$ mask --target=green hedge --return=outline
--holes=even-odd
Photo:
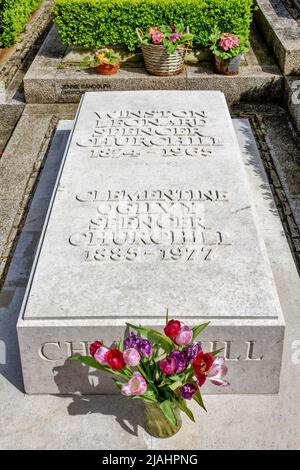
[[[43,0],[0,0],[0,47],[8,47],[12,45],[17,41],[19,34],[23,31],[26,24],[32,12],[36,10]]]
[[[136,26],[145,31],[149,26],[154,26],[162,24],[172,24],[181,22],[190,27],[190,31],[194,34],[194,43],[206,46],[209,42],[209,37],[215,24],[222,31],[228,31],[238,34],[242,32],[249,35],[252,16],[253,0],[55,0],[54,12],[55,22],[58,26],[61,40],[63,44],[76,45],[93,48],[110,45],[125,44],[129,50],[134,50],[138,43],[135,31]]]

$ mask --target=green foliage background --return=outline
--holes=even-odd
[[[42,3],[42,0],[0,0],[0,47],[8,47],[14,44],[17,40],[19,35],[23,30],[32,12],[36,10],[38,6]]]
[[[55,22],[59,28],[60,38],[64,44],[95,48],[111,45],[125,44],[129,50],[134,50],[139,43],[134,28],[139,27],[145,32],[148,27],[164,24],[175,24],[181,22],[190,27],[190,31],[194,36],[194,43],[205,46],[209,45],[209,38],[216,25],[219,30],[249,36],[252,18],[253,0],[55,0],[54,12],[55,16]]]

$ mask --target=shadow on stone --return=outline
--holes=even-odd
[[[67,409],[70,416],[84,415],[94,413],[98,413],[105,416],[109,416],[114,415],[116,420],[125,431],[135,436],[138,436],[138,426],[144,428],[144,421],[143,417],[144,411],[144,405],[141,400],[128,400],[124,403],[125,398],[118,395],[95,395],[95,393],[99,393],[97,383],[102,376],[100,371],[89,372],[90,368],[78,362],[74,362],[67,359],[63,366],[58,366],[53,369],[54,376],[54,380],[57,386],[61,397],[65,394],[74,393],[72,400]],[[82,389],[86,390],[91,389],[91,395],[80,395]],[[111,380],[111,377],[107,374],[103,375],[106,379]],[[101,391],[103,389],[101,383]]]

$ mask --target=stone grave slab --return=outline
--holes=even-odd
[[[231,387],[224,389],[205,389],[217,393],[274,393],[278,392],[284,329],[283,317],[263,239],[257,225],[256,213],[241,154],[224,95],[216,91],[128,92],[86,93],[81,102],[63,159],[20,314],[18,332],[26,393],[117,393],[108,375],[91,372],[86,366],[71,363],[67,358],[72,354],[87,354],[89,343],[96,339],[104,339],[108,344],[124,335],[126,321],[163,329],[166,307],[170,316],[194,325],[204,321],[211,321],[211,326],[202,337],[205,348],[224,347],[224,355],[229,362]]]

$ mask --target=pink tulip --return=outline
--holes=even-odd
[[[224,357],[220,356],[216,356],[214,361],[210,369],[207,373],[207,377],[214,385],[221,386],[228,386],[229,382],[223,379],[227,373],[228,369],[225,365],[225,361]]]
[[[175,372],[176,368],[176,364],[175,360],[169,357],[167,357],[161,361],[159,365],[162,372],[166,374],[167,375],[169,375]]]
[[[136,395],[142,395],[146,392],[147,388],[147,383],[143,376],[138,372],[134,372],[133,376],[132,377],[128,382],[123,384],[121,391],[122,394],[127,396]]]
[[[94,357],[100,364],[104,365],[108,365],[108,363],[106,359],[106,353],[109,351],[107,347],[102,346],[98,348],[94,355]]]
[[[133,367],[138,365],[140,361],[141,358],[139,352],[134,348],[127,348],[123,353],[123,358],[126,364]]]
[[[193,335],[193,333],[191,329],[186,325],[182,324],[182,325],[175,339],[175,343],[180,346],[185,345],[186,345],[191,342]]]

